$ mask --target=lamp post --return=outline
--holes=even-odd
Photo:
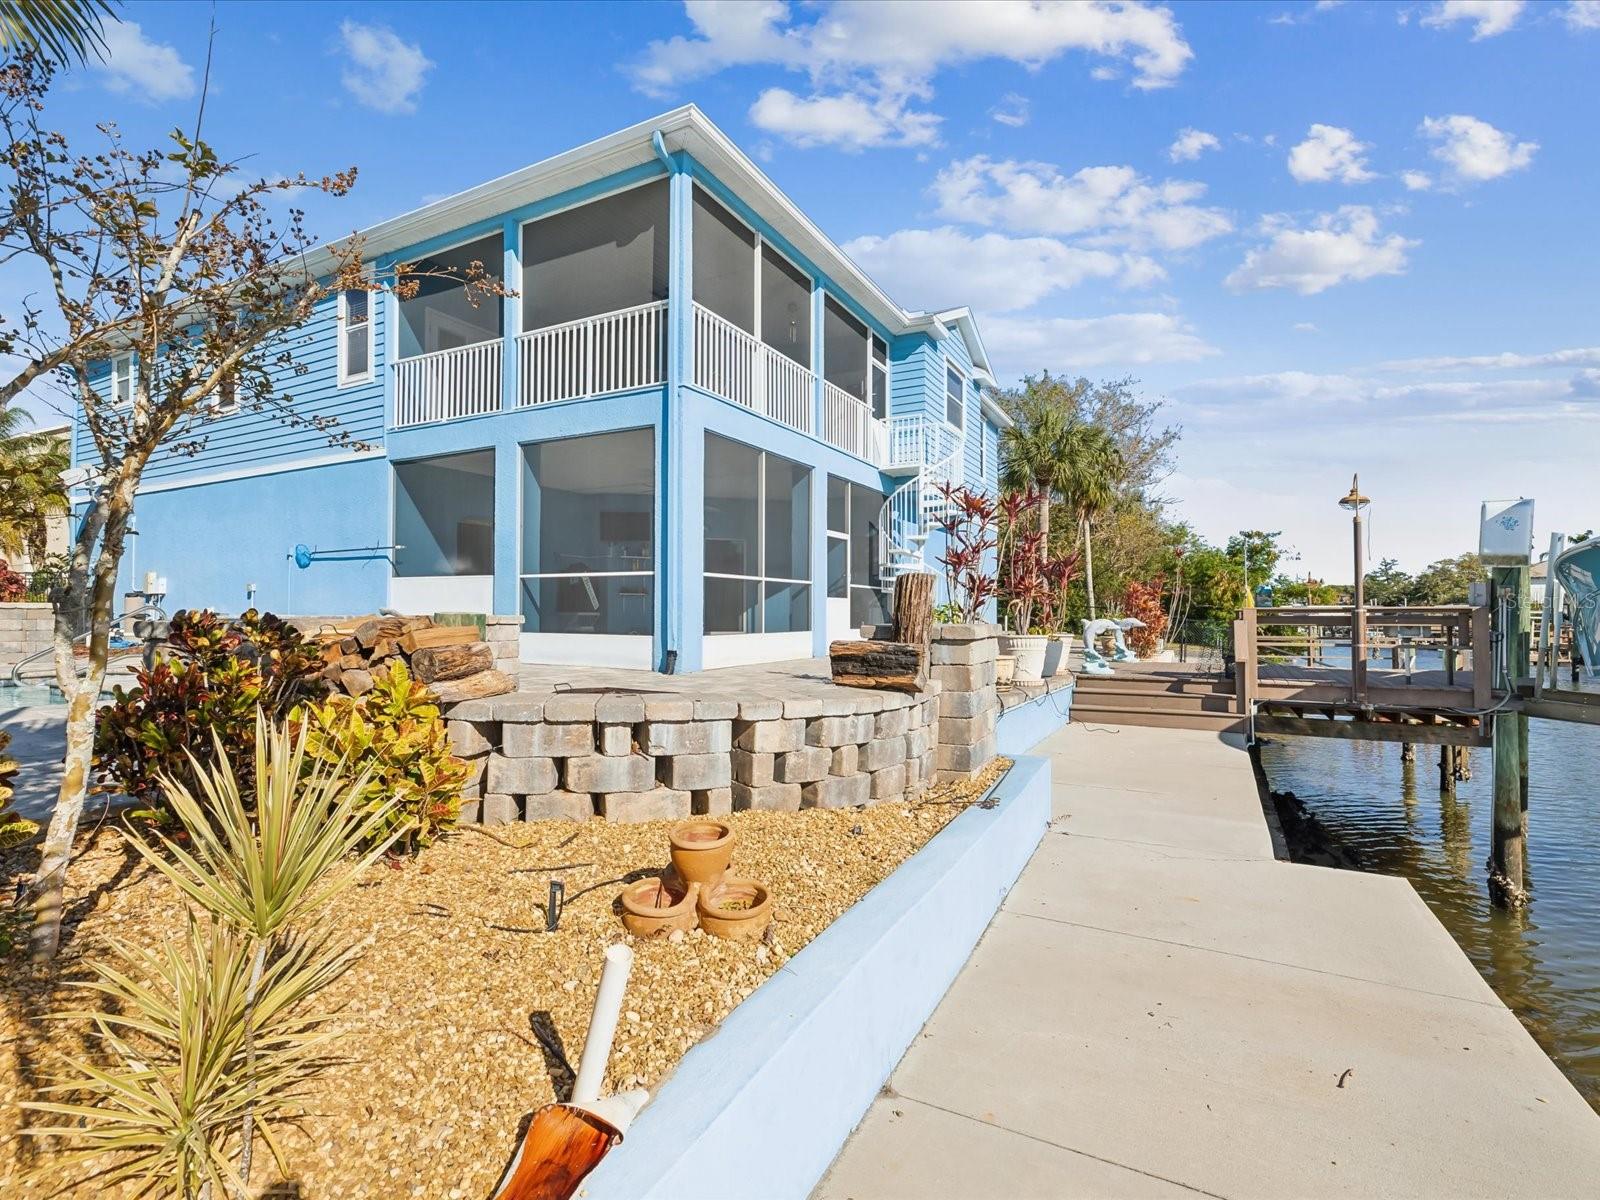
[[[1351,629],[1352,696],[1356,703],[1363,702],[1366,694],[1367,644],[1364,581],[1363,525],[1363,512],[1370,506],[1370,500],[1359,492],[1358,475],[1353,475],[1349,493],[1337,502],[1352,513],[1353,541],[1354,582]]]

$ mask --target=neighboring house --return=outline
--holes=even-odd
[[[521,613],[525,661],[685,670],[812,656],[859,625],[884,619],[895,573],[918,565],[938,571],[940,482],[994,488],[1001,409],[971,312],[906,312],[889,299],[699,110],[690,105],[381,224],[360,235],[372,262],[500,267],[515,297],[472,304],[459,283],[428,277],[412,299],[353,291],[331,300],[293,343],[303,372],[282,377],[300,413],[334,418],[366,447],[335,450],[321,433],[246,411],[208,415],[199,454],[151,462],[137,501],[138,570],[165,577],[168,605],[343,615],[380,609]],[[130,356],[106,365],[98,385],[126,394],[138,365]]]
[[[65,554],[69,549],[72,527],[72,519],[64,513],[46,517],[45,549],[47,557]],[[40,436],[55,439],[65,448],[73,435],[71,423],[64,422],[59,424],[25,430],[28,436]],[[27,573],[37,570],[40,564],[32,562],[25,550],[18,558],[9,562],[10,566],[18,572]]]

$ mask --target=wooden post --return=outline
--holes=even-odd
[[[1416,744],[1411,742],[1403,742],[1401,745],[1401,759],[1402,763],[1414,763],[1416,758]]]
[[[1455,795],[1456,774],[1455,761],[1457,747],[1442,744],[1439,748],[1439,790],[1441,794]]]
[[[1524,812],[1524,776],[1526,760],[1523,747],[1525,720],[1519,713],[1501,711],[1493,717],[1494,794],[1489,881],[1491,901],[1501,907],[1519,907],[1527,901],[1524,880],[1525,821]],[[1500,632],[1507,653],[1505,688],[1513,693],[1527,670],[1527,642],[1524,634],[1530,627],[1527,616],[1527,566],[1494,567],[1492,599],[1496,610],[1508,613],[1505,627]],[[1493,673],[1490,656],[1474,645],[1474,675]]]
[[[1234,622],[1235,681],[1238,710],[1240,715],[1249,716],[1257,694],[1257,611],[1254,607],[1241,610],[1240,618]]]
[[[1471,662],[1473,674],[1473,708],[1482,712],[1492,705],[1493,665],[1491,618],[1491,609],[1487,604],[1474,609],[1471,615]]]
[[[935,577],[932,573],[903,573],[896,579],[893,603],[893,640],[925,648],[930,644]]]
[[[1452,617],[1444,623],[1444,636],[1445,640],[1444,655],[1444,667],[1447,686],[1453,686],[1455,682],[1455,642],[1456,622],[1457,618]]]

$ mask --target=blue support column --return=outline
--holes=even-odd
[[[381,374],[383,392],[385,433],[394,426],[396,409],[395,376],[393,365],[399,358],[399,304],[392,290],[384,290],[375,294],[373,298],[378,305],[377,319],[383,322],[383,340],[382,353],[375,367]],[[382,259],[376,267],[380,277],[394,266],[391,259]]]
[[[811,522],[810,605],[813,657],[826,656],[828,644],[827,615],[827,471],[815,467],[812,472],[811,501]],[[823,324],[826,294],[820,285],[814,285],[812,293],[811,358],[814,375],[813,434],[820,438],[824,430],[823,374],[825,370]]]
[[[520,499],[523,458],[520,445],[500,439],[495,446],[494,527],[494,611],[498,614],[517,614],[521,612],[520,597],[520,534],[521,526]]]
[[[518,376],[516,356],[517,345],[516,338],[522,327],[522,300],[520,294],[499,299],[503,314],[502,353],[502,411],[517,408]],[[507,218],[503,227],[503,283],[510,289],[519,290],[521,285],[520,238],[520,225],[516,220]]]
[[[824,395],[823,391],[825,370],[823,325],[825,309],[825,292],[820,284],[814,284],[811,297],[811,361],[813,373],[813,436],[820,439],[823,435]]]
[[[675,158],[669,183],[669,292],[667,316],[667,382],[658,432],[657,531],[657,610],[654,656],[658,669],[665,669],[668,653],[676,650],[676,670],[689,672],[700,668],[700,623],[688,624],[692,588],[700,588],[701,543],[696,535],[703,522],[703,448],[690,445],[693,435],[685,416],[684,381],[693,378],[692,180]],[[692,608],[699,611],[697,590]]]

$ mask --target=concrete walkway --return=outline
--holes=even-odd
[[[54,807],[60,785],[65,751],[64,706],[34,706],[0,710],[0,728],[13,736],[7,753],[17,760],[21,769],[14,781],[13,808],[19,815],[43,822],[48,819]]]
[[[1024,1200],[1071,1197],[1591,1197],[1600,1178],[1600,1120],[1501,1003],[1405,880],[1276,862],[1246,755],[1205,733],[1070,725],[1034,751],[1053,757],[1055,822],[969,962],[816,1192],[813,1200]]]

